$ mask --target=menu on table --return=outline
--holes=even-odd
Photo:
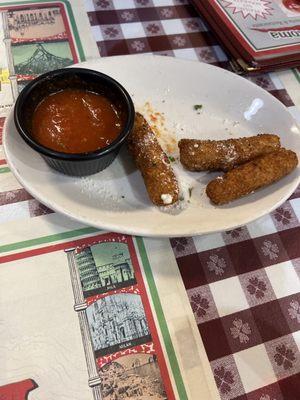
[[[218,37],[232,57],[232,64],[236,72],[251,72],[269,70],[291,67],[300,65],[300,0],[294,0],[213,0],[209,1],[203,0],[193,0],[194,5],[209,23]]]

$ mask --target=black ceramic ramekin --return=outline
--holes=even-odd
[[[67,175],[80,176],[84,176],[93,174],[102,170],[112,163],[133,127],[135,112],[133,103],[129,94],[117,81],[106,75],[96,71],[82,68],[66,68],[52,71],[42,75],[29,83],[22,91],[16,100],[14,111],[14,119],[16,127],[20,135],[28,145],[40,154],[51,167]],[[122,116],[124,122],[124,126],[118,137],[109,145],[93,152],[72,154],[55,151],[41,145],[31,137],[32,116],[35,109],[42,99],[51,94],[68,88],[72,88],[90,91],[104,95],[113,103],[118,111]]]

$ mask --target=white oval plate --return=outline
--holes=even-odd
[[[189,173],[182,170],[179,165],[174,164],[184,188],[185,198],[189,198],[188,187],[193,187],[191,198],[183,203],[182,209],[171,213],[153,206],[148,198],[140,173],[136,171],[125,148],[110,167],[103,171],[87,178],[68,177],[51,169],[38,154],[25,144],[15,130],[12,109],[4,128],[4,147],[8,163],[12,171],[23,186],[36,198],[50,208],[86,224],[111,231],[148,236],[167,236],[171,237],[195,235],[231,229],[249,222],[273,210],[289,197],[296,188],[300,180],[299,168],[279,182],[226,206],[216,207],[211,204],[205,194],[205,187],[208,181],[217,175],[214,173]],[[166,131],[161,134],[162,145],[172,137],[177,140],[186,137],[218,139],[253,135],[264,132],[276,133],[281,136],[282,145],[299,153],[300,147],[300,132],[294,120],[286,108],[270,94],[245,79],[219,68],[202,63],[159,56],[136,56],[113,57],[85,62],[76,66],[98,70],[111,76],[124,85],[132,96],[137,109],[149,116],[149,102],[153,109],[164,114]],[[196,104],[203,104],[200,115],[192,107]]]

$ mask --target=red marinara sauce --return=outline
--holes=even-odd
[[[67,89],[48,96],[41,101],[35,110],[33,115],[31,135],[37,142],[46,147],[60,152],[69,153],[84,153],[98,150],[112,143],[121,132],[123,125],[120,117],[115,107],[107,97],[96,93],[77,89]]]

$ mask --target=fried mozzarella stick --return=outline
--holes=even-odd
[[[133,130],[128,139],[128,145],[129,151],[142,175],[150,198],[153,203],[158,206],[163,206],[170,205],[178,201],[179,195],[179,190],[177,181],[169,160],[167,156],[159,144],[157,138],[149,125],[142,115],[136,112],[134,127]]]
[[[213,180],[207,185],[206,190],[207,195],[214,204],[220,205],[224,204],[248,194],[260,188],[277,181],[288,174],[294,169],[295,169],[298,163],[297,155],[293,151],[282,148],[280,150],[263,156],[239,166],[224,174],[224,177],[219,177]]]
[[[219,170],[227,171],[238,165],[242,164],[259,156],[267,154],[279,149],[280,147],[280,140],[277,135],[269,134],[258,134],[260,135],[235,139],[219,140],[206,140],[184,139],[180,140],[178,144],[180,152],[180,160],[185,168],[192,171]]]

